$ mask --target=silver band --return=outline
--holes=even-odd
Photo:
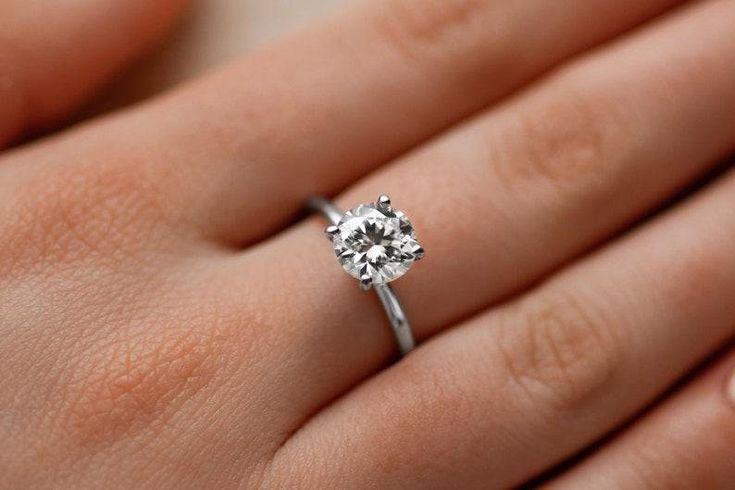
[[[388,283],[374,286],[374,288],[386,312],[402,356],[404,356],[415,348],[415,341],[412,330],[404,309],[400,301],[392,287]],[[312,211],[320,214],[333,225],[338,225],[344,214],[333,202],[324,198],[318,197],[309,199],[307,205],[308,209]]]

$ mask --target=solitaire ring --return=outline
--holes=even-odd
[[[319,197],[310,199],[308,203],[309,209],[320,214],[331,223],[325,230],[326,236],[332,243],[338,261],[346,272],[360,281],[361,288],[366,291],[374,289],[387,313],[402,356],[408,353],[416,346],[412,330],[404,309],[389,283],[403,276],[414,263],[424,258],[424,250],[418,241],[412,225],[404,213],[394,208],[389,197],[382,194],[375,203],[362,204],[344,213],[331,201]]]

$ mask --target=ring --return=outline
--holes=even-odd
[[[360,281],[361,288],[366,291],[374,288],[386,312],[402,355],[408,354],[415,346],[414,336],[403,306],[389,283],[403,276],[414,263],[424,258],[424,250],[418,241],[413,227],[405,214],[392,206],[390,198],[386,195],[381,195],[375,203],[362,204],[344,213],[331,201],[321,197],[311,198],[306,205],[310,210],[319,213],[331,223],[325,230],[326,237],[331,241],[338,260],[346,272]]]

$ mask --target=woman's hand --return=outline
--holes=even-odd
[[[660,404],[650,405],[702,361],[724,347],[735,333],[735,175],[727,171],[660,213],[652,215],[716,166],[735,146],[735,1],[617,0],[558,1],[370,0],[319,26],[148,103],[5,153],[0,160],[0,472],[3,488],[51,488],[504,488],[530,481],[575,455],[584,454],[544,481],[560,488],[730,488],[735,478],[735,412],[727,396],[728,355],[710,374],[691,376]],[[7,56],[0,117],[4,141],[25,127],[57,118],[172,16],[177,0],[84,2],[61,7],[40,1],[15,3],[1,34]],[[309,195],[339,193],[343,208],[387,192],[412,218],[428,257],[397,285],[422,346],[394,365],[395,346],[380,306],[337,267],[318,218],[291,226]],[[603,443],[597,441],[639,416]]]

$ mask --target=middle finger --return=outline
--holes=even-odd
[[[180,233],[202,235],[229,244],[251,244],[280,230],[312,192],[335,193],[385,162],[467,116],[499,100],[563,60],[604,41],[678,4],[681,0],[620,0],[613,5],[607,0],[549,2],[541,0],[468,1],[464,0],[369,0],[309,31],[279,42],[223,70],[143,106],[38,145],[1,162],[5,168],[13,161],[25,169],[34,161],[34,180],[62,180],[67,172],[76,175],[92,174],[114,179],[116,172],[136,173],[139,187],[148,186],[159,204],[158,220],[169,225],[178,240]],[[82,168],[71,155],[80,155],[90,168]],[[528,36],[528,25],[544,25]],[[48,174],[51,167],[59,169],[64,175]]]

